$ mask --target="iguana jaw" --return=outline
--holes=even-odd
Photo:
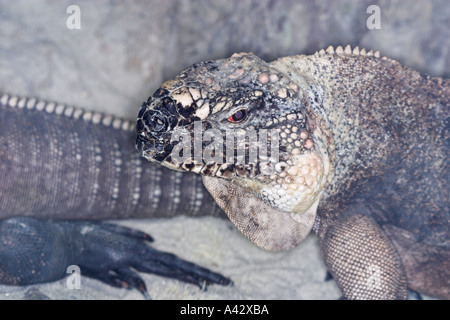
[[[189,158],[183,162],[175,162],[173,153],[178,153],[179,145],[170,145],[171,149],[163,148],[159,152],[156,146],[159,138],[163,140],[168,138],[155,137],[154,141],[147,141],[139,136],[137,144],[142,156],[151,161],[159,163],[173,170],[197,172],[203,175],[229,179],[241,187],[257,195],[261,200],[278,209],[285,212],[302,213],[306,211],[319,200],[321,194],[329,181],[331,168],[327,153],[323,152],[322,133],[317,126],[310,132],[290,124],[281,124],[275,130],[280,137],[280,144],[286,150],[280,153],[280,158],[277,162],[261,161],[259,158],[257,164],[241,165],[227,163],[219,165],[213,163],[209,167],[203,160],[196,170],[193,158]],[[297,138],[294,142],[292,137]],[[169,157],[171,161],[166,161]],[[162,161],[157,158],[161,157]]]

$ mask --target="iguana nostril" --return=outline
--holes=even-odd
[[[166,116],[157,111],[152,110],[148,110],[145,114],[144,113],[143,120],[146,126],[150,129],[152,133],[159,133],[167,131],[169,123],[169,122]]]

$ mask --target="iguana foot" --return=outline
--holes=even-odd
[[[219,274],[181,259],[170,253],[158,251],[146,244],[153,239],[146,233],[122,226],[105,223],[43,221],[31,218],[19,217],[0,221],[0,283],[10,285],[26,285],[54,281],[64,277],[68,266],[75,265],[79,267],[82,275],[97,279],[110,285],[123,288],[139,290],[145,297],[149,299],[145,283],[134,270],[176,279],[198,285],[201,289],[210,284],[229,285],[231,280]]]

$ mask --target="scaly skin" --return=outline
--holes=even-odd
[[[298,244],[312,229],[318,234],[324,260],[346,299],[405,299],[407,287],[436,296],[450,298],[450,253],[447,155],[448,149],[449,80],[429,77],[403,67],[397,62],[363,50],[348,47],[322,50],[314,55],[285,57],[268,64],[251,54],[234,54],[232,58],[196,64],[163,85],[140,109],[137,124],[137,147],[142,156],[172,169],[200,173],[206,187],[237,227],[254,243],[268,250],[286,250]],[[229,142],[226,131],[232,131],[238,136],[229,153],[222,154],[218,146]],[[195,128],[214,133],[214,144],[208,134],[199,145]],[[252,158],[251,151],[254,146],[267,147],[268,153]],[[264,130],[271,129],[279,136],[279,147],[273,135],[264,142]],[[239,135],[251,136],[250,140],[239,139]],[[192,146],[185,141],[194,137]],[[196,146],[201,149],[196,155]]]

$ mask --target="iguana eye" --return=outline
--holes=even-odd
[[[246,109],[242,109],[240,110],[239,110],[233,114],[228,118],[228,121],[234,123],[239,123],[245,121],[247,117],[247,111]]]

